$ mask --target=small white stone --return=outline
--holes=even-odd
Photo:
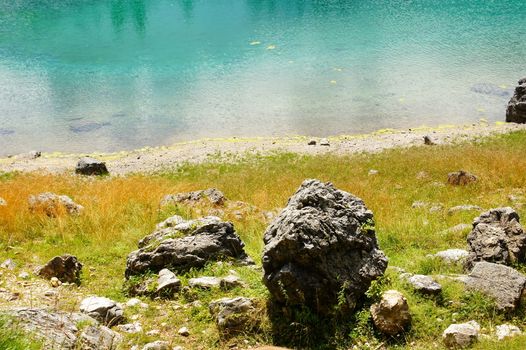
[[[25,272],[21,272],[18,276],[21,280],[22,279],[26,280],[30,278],[30,277],[29,273]]]
[[[56,277],[52,277],[50,281],[51,285],[51,286],[55,288],[60,286],[62,284],[58,278]]]
[[[368,175],[370,176],[379,174],[379,171],[374,169],[370,169],[372,170],[369,170]]]
[[[184,336],[186,337],[190,335],[189,331],[187,327],[183,327],[179,329],[178,333],[179,335]]]

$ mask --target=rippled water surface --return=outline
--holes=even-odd
[[[479,1],[449,0],[379,1],[291,0],[0,0],[0,155],[34,149],[76,152],[126,149],[204,137],[308,134],[317,136],[368,131],[382,128],[472,122],[481,119],[504,120],[505,105],[517,80],[526,74],[526,2],[522,0]]]

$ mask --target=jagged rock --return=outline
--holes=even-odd
[[[105,162],[89,157],[82,157],[78,162],[74,171],[78,174],[85,175],[106,175],[109,173],[106,166]]]
[[[495,299],[497,308],[502,311],[513,311],[520,303],[522,293],[526,284],[526,277],[521,273],[510,267],[499,264],[484,262],[476,262],[470,274],[459,280],[465,283],[468,289],[480,291]]]
[[[519,221],[519,216],[511,207],[493,209],[484,213],[474,220],[473,229],[466,239],[469,245],[469,256],[466,263],[467,268],[471,268],[476,261],[486,261],[508,265],[514,263],[520,263],[526,261],[526,235]]]
[[[7,201],[4,199],[0,197],[0,207],[3,206],[7,206]]]
[[[58,195],[50,192],[46,192],[38,195],[31,195],[28,200],[30,212],[40,212],[45,214],[50,217],[56,217],[62,214],[77,215],[81,213],[84,208],[80,205],[75,203],[71,198],[65,195]]]
[[[470,346],[477,342],[479,334],[480,328],[479,324],[473,320],[469,322],[460,324],[451,324],[444,332],[442,337],[445,345],[449,348],[465,348]]]
[[[141,349],[144,350],[170,350],[170,347],[168,342],[164,341],[156,341],[147,344]]]
[[[118,331],[119,330],[126,333],[133,334],[142,332],[143,329],[141,324],[138,322],[133,322],[135,323],[131,323],[119,325],[117,327]]]
[[[7,259],[3,262],[0,264],[0,268],[9,270],[13,270],[15,269],[17,265],[16,264],[11,258]]]
[[[226,198],[222,192],[215,188],[211,188],[209,189],[177,194],[166,195],[161,202],[161,206],[169,205],[184,204],[193,204],[205,202],[208,202],[214,205],[220,206],[223,205],[226,200]]]
[[[460,205],[451,208],[448,210],[448,214],[451,215],[459,212],[468,211],[479,211],[479,212],[483,210],[480,206],[474,205]]]
[[[75,256],[70,255],[66,254],[67,255],[57,256],[53,258],[47,263],[44,266],[37,269],[36,274],[42,277],[47,279],[51,279],[55,277],[60,281],[64,283],[75,283],[80,284],[80,276],[82,269],[83,265],[79,262]]]
[[[2,313],[10,317],[14,322],[13,326],[19,327],[24,330],[34,335],[44,342],[44,349],[51,350],[115,350],[122,339],[120,335],[103,326],[99,326],[97,321],[90,317],[81,313],[63,312],[56,311],[52,312],[43,309],[23,308],[14,309],[2,311]],[[87,324],[83,331],[79,333],[78,324]]]
[[[232,258],[243,264],[253,264],[252,260],[247,256],[244,250],[244,244],[236,233],[232,222],[225,222],[215,217],[208,217],[203,219],[186,221],[175,226],[156,231],[139,242],[139,249],[129,254],[125,274],[127,278],[147,272],[156,272],[168,268],[178,273],[188,272],[191,268],[201,268],[208,262]],[[184,231],[181,226],[185,226]]]
[[[375,327],[383,333],[389,335],[395,335],[405,330],[411,324],[411,316],[408,304],[406,298],[399,292],[395,290],[390,290],[383,293],[380,302],[373,304],[370,309],[372,317]]]
[[[516,326],[512,325],[505,324],[496,326],[496,335],[498,340],[502,340],[522,334],[521,330]]]
[[[469,254],[468,251],[461,249],[448,249],[443,251],[437,252],[434,256],[438,258],[447,263],[456,263],[461,262],[466,260]]]
[[[513,95],[508,104],[506,112],[506,122],[522,123],[526,123],[526,78],[522,78],[524,79],[519,80],[518,85],[515,89],[514,95]]]
[[[86,314],[100,322],[109,326],[115,325],[119,323],[123,320],[123,312],[122,308],[113,301],[107,298],[103,297],[98,297],[95,296],[86,298],[81,302],[80,307],[80,311]]]
[[[346,192],[336,189],[331,183],[323,183],[317,180],[306,180],[289,200],[288,205],[266,230],[264,237],[265,246],[263,254],[264,282],[275,302],[290,306],[306,306],[325,315],[333,311],[335,305],[339,304],[344,309],[353,309],[357,301],[369,288],[371,281],[382,275],[387,267],[387,258],[378,247],[374,229],[373,213],[366,208],[362,200]],[[346,303],[338,302],[342,295]]]
[[[204,276],[203,277],[193,278],[189,279],[188,283],[190,287],[194,288],[209,289],[215,288],[219,288],[221,282],[221,278]]]
[[[466,185],[477,181],[477,177],[474,175],[468,172],[461,170],[457,172],[448,173],[448,183],[452,185]]]
[[[442,289],[441,285],[435,281],[430,276],[422,275],[413,275],[406,280],[412,285],[415,290],[425,294],[439,294]]]
[[[157,283],[156,294],[160,296],[172,296],[181,289],[181,282],[174,273],[167,269],[162,269],[158,275],[158,279]]]
[[[213,318],[215,318],[216,324],[219,330],[224,334],[246,331],[259,327],[259,318],[254,316],[257,314],[257,310],[252,299],[241,297],[237,297],[235,298],[224,298],[213,301],[209,304],[209,310]]]

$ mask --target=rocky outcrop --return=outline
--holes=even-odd
[[[98,297],[95,296],[86,298],[81,302],[80,307],[80,311],[102,323],[111,326],[120,323],[123,319],[123,312],[122,308],[113,301],[107,298],[103,297]]]
[[[469,255],[466,262],[467,268],[471,268],[476,261],[485,261],[508,265],[514,263],[520,263],[526,261],[526,235],[519,221],[519,216],[511,207],[493,209],[484,213],[474,220],[473,229],[466,239],[469,245]]]
[[[258,311],[252,299],[241,297],[237,297],[235,298],[224,298],[213,301],[209,304],[209,310],[212,316],[215,320],[217,326],[223,336],[235,333],[253,330],[259,326],[260,319],[257,315]]]
[[[117,349],[118,344],[122,341],[122,336],[103,326],[100,326],[96,320],[84,314],[78,313],[51,311],[42,309],[26,308],[17,308],[1,312],[13,320],[13,326],[19,327],[23,330],[32,334],[38,339],[42,341],[45,349],[54,350],[67,350],[71,349],[92,350],[110,350]],[[81,331],[78,327],[80,323],[87,325]]]
[[[478,180],[476,176],[470,173],[463,170],[459,170],[461,171],[449,173],[448,176],[448,183],[451,185],[461,186],[476,182]]]
[[[411,316],[408,304],[406,298],[399,292],[395,290],[390,290],[383,293],[380,302],[373,304],[370,309],[374,325],[382,333],[393,336],[402,332],[411,324]]]
[[[330,314],[338,303],[343,309],[353,309],[359,299],[369,287],[372,281],[383,274],[387,266],[387,259],[378,246],[374,230],[373,213],[367,209],[362,200],[346,192],[336,189],[331,183],[323,183],[317,180],[306,180],[289,200],[288,205],[266,230],[264,237],[265,248],[263,253],[264,283],[277,303],[290,306],[306,306],[322,314]]]
[[[226,200],[226,198],[222,192],[215,188],[210,188],[210,189],[174,194],[167,195],[163,198],[161,202],[161,206],[169,205],[186,204],[203,204],[203,202],[207,202],[214,205],[220,206],[224,204]]]
[[[77,215],[81,213],[84,208],[80,205],[75,203],[71,198],[65,195],[59,195],[48,192],[37,195],[31,195],[28,200],[30,212],[43,213],[50,217],[56,217],[62,214]]]
[[[452,324],[444,331],[443,336],[443,340],[446,347],[456,349],[469,347],[479,340],[478,339],[480,328],[479,324],[473,320],[469,322],[460,324]]]
[[[57,256],[53,258],[47,263],[43,266],[36,270],[36,274],[42,277],[47,279],[51,279],[55,276],[60,282],[67,283],[73,283],[80,284],[80,276],[83,265],[79,262],[75,256],[65,254],[67,255]]]
[[[83,175],[105,175],[109,174],[108,170],[105,163],[96,159],[88,157],[84,157],[79,160],[74,171],[78,174]]]
[[[139,242],[139,249],[129,254],[125,274],[127,278],[147,272],[157,272],[166,268],[178,273],[188,272],[191,268],[202,268],[208,262],[231,258],[243,264],[253,264],[252,260],[248,257],[244,250],[244,244],[236,233],[232,222],[225,222],[216,217],[207,217],[202,219],[186,221],[180,221],[174,226],[161,229],[156,231]]]
[[[483,262],[477,262],[469,275],[459,279],[465,283],[468,289],[482,292],[494,299],[498,310],[508,312],[515,310],[519,306],[522,294],[526,285],[526,276],[510,267],[498,264]]]
[[[524,79],[519,80],[518,85],[515,89],[514,95],[510,100],[507,107],[506,114],[506,122],[522,123],[526,123],[526,78],[522,78]]]

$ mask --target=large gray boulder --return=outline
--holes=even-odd
[[[161,229],[154,232],[139,242],[139,249],[129,254],[125,274],[126,278],[148,272],[157,272],[165,268],[178,273],[182,273],[194,268],[202,268],[207,262],[231,258],[243,264],[254,264],[244,251],[244,244],[236,233],[232,222],[225,222],[216,217],[207,217],[202,219],[187,221],[183,220],[172,226],[167,225],[161,225]]]
[[[60,256],[57,256],[53,258],[47,263],[36,271],[36,274],[44,278],[49,279],[55,277],[59,280],[64,283],[75,283],[80,284],[80,276],[83,265],[80,263],[76,257],[68,254]]]
[[[476,261],[485,261],[507,265],[524,262],[526,258],[526,235],[519,221],[519,216],[511,207],[493,209],[484,213],[474,220],[473,229],[467,238],[469,249],[469,255],[466,261],[467,268],[471,268]]]
[[[122,340],[122,336],[103,326],[100,326],[96,320],[84,314],[78,313],[54,311],[49,311],[44,309],[28,308],[18,308],[3,311],[2,313],[10,318],[13,323],[13,327],[19,327],[23,330],[33,335],[43,342],[44,349],[53,350],[67,350],[71,349],[92,350],[114,350]],[[77,326],[83,323],[86,327],[81,330]]]
[[[264,237],[265,248],[263,254],[264,282],[276,303],[291,306],[306,306],[322,314],[330,314],[338,303],[343,309],[353,309],[359,299],[369,287],[371,282],[383,274],[387,266],[387,259],[378,246],[374,230],[373,213],[367,209],[362,200],[346,192],[337,189],[330,183],[323,183],[317,180],[306,180],[289,200],[288,205],[266,230]]]
[[[92,158],[88,157],[84,157],[79,160],[74,171],[78,174],[85,175],[106,175],[109,173],[105,163],[99,160]]]
[[[522,123],[526,123],[526,78],[522,78],[524,79],[519,80],[518,85],[515,89],[514,95],[510,100],[507,107],[506,114],[506,122]]]

